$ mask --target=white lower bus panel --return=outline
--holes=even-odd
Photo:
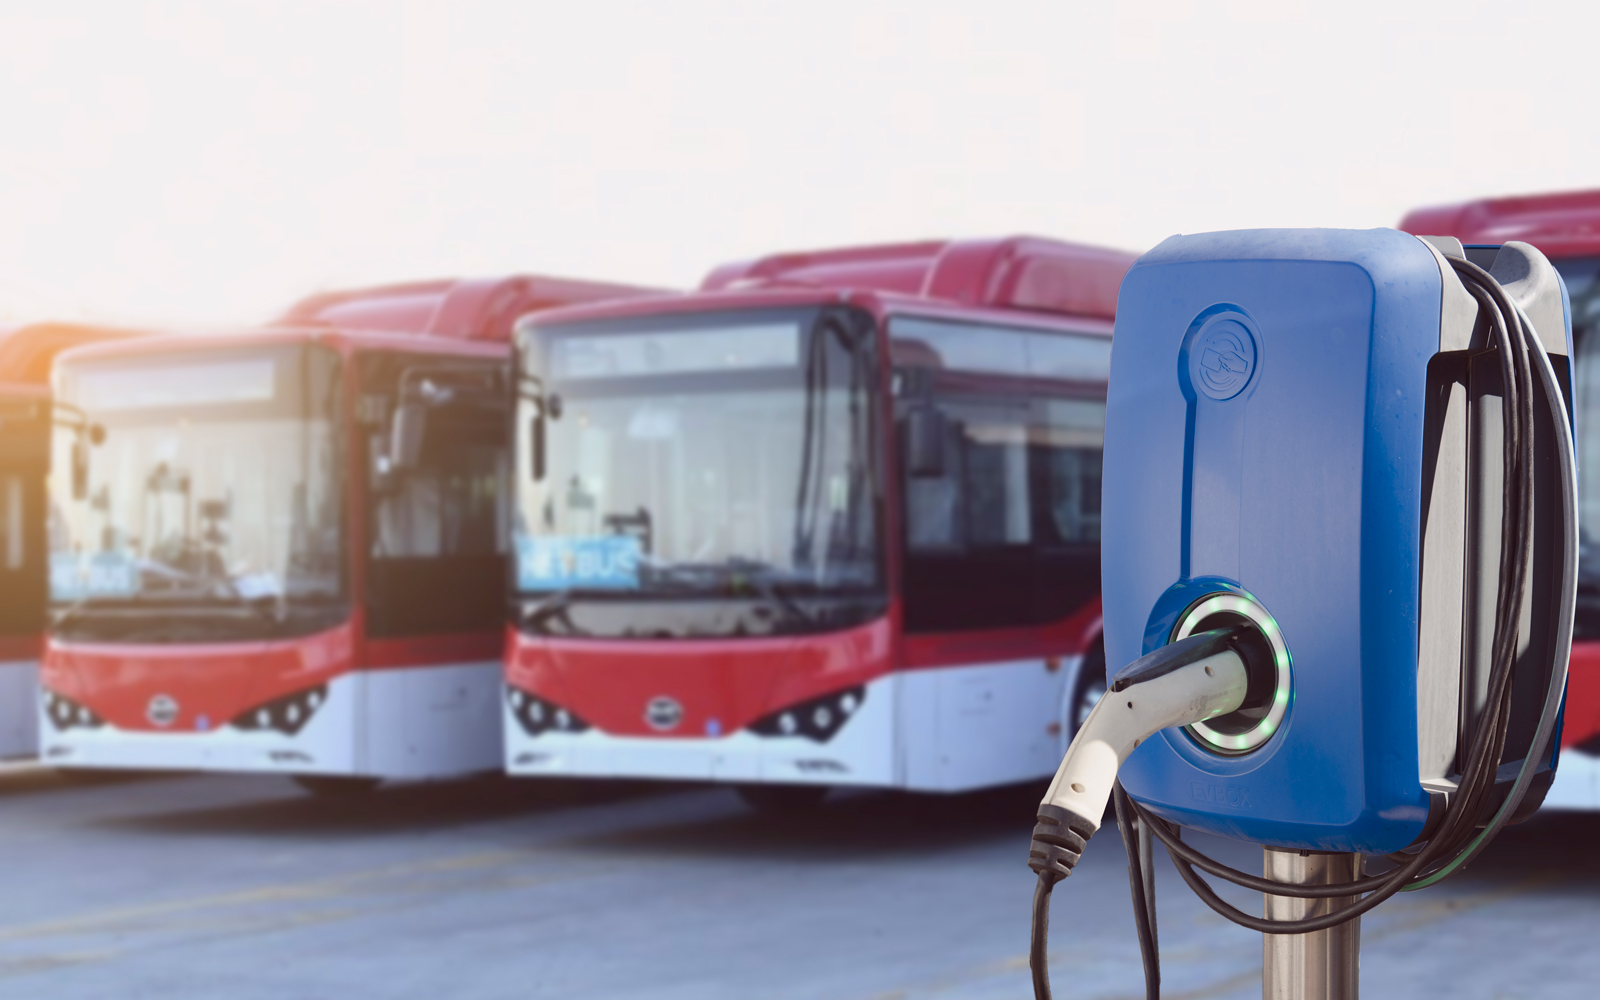
[[[956,792],[1047,777],[1054,772],[1064,751],[1065,692],[1071,692],[1079,661],[1069,657],[1054,671],[1041,659],[895,672],[870,682],[858,708],[826,743],[801,735],[768,737],[744,729],[724,737],[612,736],[591,728],[576,733],[547,730],[533,737],[521,727],[508,700],[503,706],[506,768],[513,775],[620,777],[749,783],[791,783],[905,788],[913,790]]]
[[[1555,778],[1540,808],[1592,811],[1600,808],[1600,758],[1571,748],[1561,751]]]
[[[38,661],[30,659],[0,662],[0,759],[31,757],[37,753],[39,712]]]
[[[42,763],[65,768],[248,771],[411,779],[451,777],[499,768],[501,757],[499,698],[501,668],[497,661],[358,671],[328,681],[326,697],[294,734],[270,728],[243,730],[227,724],[206,732],[126,731],[107,724],[92,728],[55,729],[48,719],[40,717]]]

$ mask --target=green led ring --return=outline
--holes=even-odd
[[[1266,716],[1252,729],[1240,734],[1222,733],[1201,722],[1184,728],[1204,747],[1224,754],[1235,755],[1246,753],[1264,744],[1280,726],[1287,711],[1291,687],[1291,662],[1281,631],[1275,620],[1252,597],[1228,592],[1216,592],[1198,599],[1181,615],[1169,641],[1174,642],[1189,636],[1200,622],[1213,614],[1232,613],[1247,618],[1257,626],[1272,646],[1276,670],[1276,680],[1273,701]]]

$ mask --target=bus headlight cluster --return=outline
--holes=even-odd
[[[865,698],[865,686],[856,686],[787,707],[759,719],[747,728],[760,736],[802,736],[818,742],[828,742],[860,708]]]
[[[327,700],[327,685],[317,685],[246,710],[233,718],[230,723],[236,728],[248,731],[272,730],[291,736],[296,735],[307,723],[311,717]]]
[[[547,732],[579,733],[590,728],[589,724],[570,710],[540,697],[516,688],[507,687],[508,704],[523,730],[531,737]]]
[[[45,712],[51,723],[58,730],[66,730],[77,727],[86,728],[97,728],[104,725],[104,720],[88,707],[66,697],[51,691],[45,691],[43,695]]]

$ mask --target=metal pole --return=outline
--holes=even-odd
[[[1359,989],[1360,918],[1355,919],[1326,930],[1297,935],[1263,935],[1263,1000],[1357,1000]],[[1266,847],[1264,851],[1264,875],[1271,879],[1298,884],[1321,885],[1354,881],[1362,872],[1362,856],[1358,854],[1320,852]],[[1300,919],[1327,913],[1354,904],[1356,896],[1308,900],[1264,894],[1264,915],[1271,919]]]

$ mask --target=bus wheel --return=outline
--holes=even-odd
[[[1098,639],[1086,653],[1076,681],[1069,719],[1071,726],[1070,736],[1075,736],[1095,706],[1107,690],[1106,664],[1103,639]]]
[[[303,789],[319,797],[345,797],[370,793],[381,784],[382,779],[370,777],[327,775],[302,775],[292,775],[292,780]]]
[[[827,785],[742,784],[736,787],[737,795],[752,809],[765,814],[789,814],[803,812],[817,807],[824,800],[831,790]]]
[[[149,774],[132,770],[106,768],[53,768],[54,774],[67,785],[91,785],[136,780]]]

